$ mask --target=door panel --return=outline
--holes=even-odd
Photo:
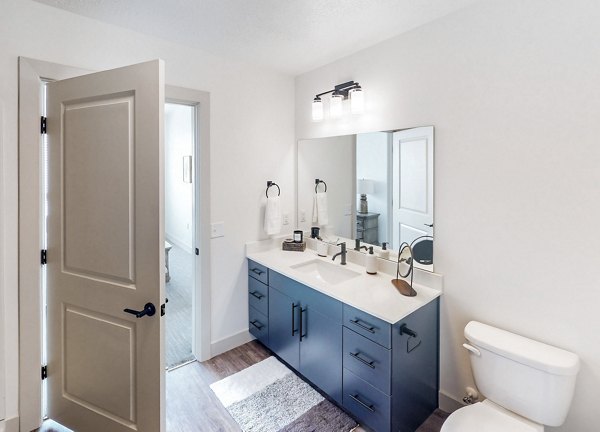
[[[275,288],[269,287],[269,348],[295,369],[299,370],[299,337],[298,333],[299,327],[299,302],[285,295]]]
[[[423,127],[394,132],[393,137],[393,184],[392,188],[393,200],[393,248],[397,249],[402,242],[410,243],[418,237],[425,235],[433,236],[433,127]]]
[[[303,336],[300,345],[300,372],[311,381],[319,385],[319,387],[339,403],[342,404],[342,325],[338,322],[333,321],[313,308],[306,306],[303,313],[302,328]]]
[[[164,431],[164,331],[159,307],[164,301],[164,227],[163,144],[164,66],[161,60],[49,83],[48,104],[49,192],[47,289],[48,299],[48,415],[75,431]],[[124,312],[125,307],[142,311],[146,303],[153,303],[157,310],[156,315],[139,318]]]

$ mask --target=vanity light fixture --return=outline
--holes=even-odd
[[[324,117],[324,112],[322,96],[331,93],[331,98],[330,102],[329,115],[332,118],[338,118],[342,116],[343,112],[343,101],[350,98],[350,112],[353,114],[361,114],[364,110],[364,93],[359,83],[352,81],[335,85],[334,89],[316,95],[312,103],[312,121],[321,121]]]

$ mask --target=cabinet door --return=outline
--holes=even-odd
[[[300,358],[300,372],[336,401],[342,405],[342,326],[309,306],[302,309],[301,317]]]
[[[298,370],[299,366],[299,313],[300,307],[299,302],[284,294],[278,290],[271,287],[269,289],[269,348],[291,366]]]

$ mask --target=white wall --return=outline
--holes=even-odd
[[[391,144],[390,137],[390,133],[384,132],[375,132],[371,133],[359,134],[356,137],[356,179],[366,178],[375,181],[375,193],[367,195],[368,208],[369,212],[380,214],[378,221],[378,238],[380,243],[385,242],[389,243],[391,239],[388,233],[389,214],[390,210],[388,203],[388,194],[389,164],[388,155]],[[358,200],[356,205],[359,207],[360,195],[356,195]]]
[[[294,207],[294,117],[293,112],[294,82],[290,77],[246,64],[232,61],[68,13],[26,0],[3,0],[0,21],[0,101],[4,116],[0,137],[0,223],[1,255],[0,298],[4,295],[4,306],[0,316],[5,323],[6,393],[6,418],[17,416],[18,389],[17,278],[17,71],[17,56],[23,56],[95,70],[108,69],[160,57],[166,61],[166,80],[170,84],[211,92],[211,220],[225,222],[225,237],[211,241],[212,312],[212,341],[216,342],[247,329],[247,278],[244,243],[248,240],[263,238],[261,214],[266,180],[275,180],[282,188],[283,210],[292,214]]]
[[[192,223],[193,211],[193,183],[187,183],[183,181],[183,156],[193,156],[194,130],[193,126],[194,116],[194,107],[188,105],[167,103],[165,107],[165,231],[166,239],[192,254],[193,247],[192,243],[193,237]]]
[[[353,221],[352,215],[355,189],[353,185],[355,177],[355,135],[300,141],[298,141],[298,228],[310,232],[310,227],[318,224],[312,223],[313,201],[315,194],[315,178],[323,179],[327,185],[328,223],[325,227],[320,222],[322,237],[329,236],[334,240],[338,236],[349,238],[354,238]],[[324,192],[324,187],[321,183],[318,190]],[[301,213],[305,213],[305,221],[302,221]]]
[[[581,356],[582,366],[570,415],[562,427],[547,430],[589,432],[598,430],[597,405],[600,392],[600,246],[600,168],[600,86],[599,81],[600,3],[589,0],[498,0],[484,1],[398,37],[296,78],[296,134],[299,139],[429,125],[436,126],[435,177],[436,270],[445,276],[441,326],[441,390],[459,399],[472,379],[466,352],[461,348],[464,325],[472,318],[574,351]],[[359,119],[311,123],[311,100],[318,91],[352,79],[359,81],[365,92],[368,112]]]

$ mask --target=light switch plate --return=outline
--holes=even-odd
[[[288,225],[289,223],[289,214],[286,212],[284,212],[282,216],[283,216],[283,220],[282,224],[284,225]]]
[[[211,238],[215,238],[224,237],[224,222],[213,222],[215,223],[211,223]]]

